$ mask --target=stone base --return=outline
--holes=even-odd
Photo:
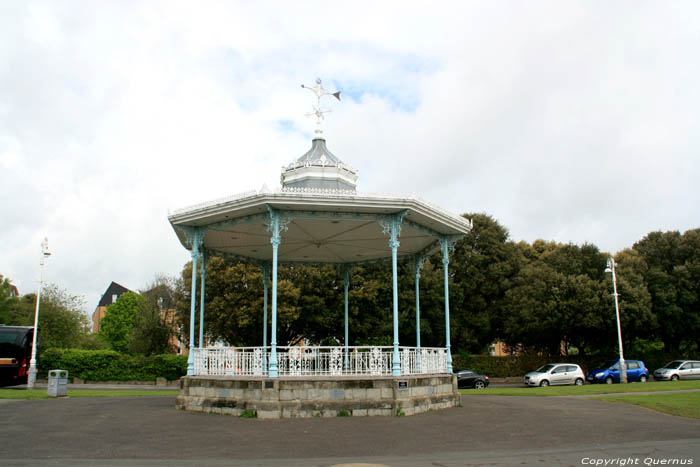
[[[183,410],[236,415],[255,412],[259,418],[335,417],[340,416],[383,416],[412,415],[433,410],[458,406],[460,402],[456,376],[451,375],[394,377],[388,376],[366,377],[284,377],[278,378],[248,377],[187,376],[180,379],[180,394],[177,398],[176,407]]]

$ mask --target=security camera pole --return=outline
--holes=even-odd
[[[618,299],[618,295],[616,285],[616,277],[615,268],[616,264],[613,258],[607,260],[607,267],[604,272],[612,272],[612,277],[614,292],[617,322],[617,326],[619,349],[620,382],[627,383],[627,375],[625,361],[623,355],[623,347],[621,333],[621,326]]]
[[[43,282],[43,268],[45,261],[51,254],[48,250],[48,241],[46,237],[41,244],[42,249],[40,259],[40,276],[39,285],[36,302],[34,327],[32,343],[32,350],[28,378],[27,389],[33,389],[35,384],[37,371],[36,366],[36,346],[38,331],[38,325],[40,300]]]

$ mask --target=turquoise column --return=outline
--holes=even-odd
[[[287,229],[286,225],[289,220],[283,219],[279,212],[268,206],[270,218],[267,230],[271,232],[272,256],[272,309],[271,340],[270,344],[271,348],[270,355],[269,376],[274,378],[278,377],[277,340],[277,287],[278,265],[278,251],[281,240],[281,231]]]
[[[392,367],[392,376],[401,376],[401,365],[399,351],[398,314],[398,296],[397,273],[397,262],[398,248],[401,244],[398,240],[401,230],[403,218],[407,212],[405,212],[393,215],[383,221],[384,233],[390,233],[390,239],[389,244],[392,250],[393,313],[393,344]]]
[[[451,251],[453,251],[457,239],[452,237],[441,237],[440,239],[443,258],[444,279],[445,309],[446,356],[447,372],[451,374],[452,372],[452,363],[450,339],[450,329],[449,306],[449,290],[448,275],[449,255]]]
[[[349,328],[348,319],[349,315],[348,310],[348,295],[350,276],[350,269],[347,264],[344,267],[344,339],[345,351],[344,366],[347,371],[349,368],[349,351],[348,347],[349,335]]]
[[[264,328],[263,331],[263,347],[267,347],[268,337],[268,293],[269,283],[270,267],[269,263],[265,262],[262,265],[263,276],[264,296],[263,323]]]
[[[272,272],[272,324],[271,347],[271,352],[269,372],[270,377],[278,377],[277,340],[277,284],[278,262],[278,248],[281,241],[279,234],[278,220],[275,220],[276,232],[271,239],[273,249]]]
[[[415,286],[416,308],[416,347],[419,348],[421,347],[420,334],[420,308],[419,287],[419,283],[421,275],[421,270],[427,257],[423,256],[416,256],[414,265],[415,271]]]
[[[204,320],[205,298],[205,276],[206,272],[205,263],[206,261],[204,249],[201,253],[201,259],[202,261],[200,269],[201,282],[200,301],[200,311],[199,334],[199,348],[204,348]]]
[[[192,268],[191,304],[190,323],[189,346],[189,350],[187,371],[187,375],[194,375],[194,352],[195,330],[196,303],[197,275],[197,265],[199,254],[199,249],[203,241],[203,232],[200,232],[199,228],[193,227],[191,231],[186,234],[191,243],[191,255],[193,263]]]

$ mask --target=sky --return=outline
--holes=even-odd
[[[574,244],[592,243],[611,254],[631,246],[650,232],[700,228],[700,52],[700,1],[548,1],[336,2],[0,1],[0,274],[11,279],[23,295],[37,290],[41,239],[48,237],[51,255],[44,269],[45,280],[85,299],[85,311],[91,313],[111,280],[133,290],[145,289],[157,274],[177,275],[189,258],[167,220],[168,211],[266,186],[279,187],[280,170],[309,149],[316,120],[306,117],[316,98],[300,86],[322,78],[325,89],[341,92],[342,102],[329,101],[323,128],[329,150],[359,171],[358,191],[417,195],[455,213],[486,212],[507,228],[513,241],[542,239]]]

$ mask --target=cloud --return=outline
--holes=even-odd
[[[359,190],[417,194],[455,212],[489,212],[509,229],[514,240],[542,238],[574,243],[591,242],[610,252],[630,246],[649,231],[696,228],[699,215],[699,98],[696,18],[700,9],[694,2],[654,3],[545,2],[522,4],[463,2],[417,5],[361,2],[340,10],[324,2],[254,4],[222,2],[55,3],[41,1],[0,5],[0,95],[0,273],[15,280],[24,294],[35,289],[40,241],[47,234],[53,254],[47,269],[47,279],[87,298],[89,312],[112,279],[133,289],[145,286],[157,272],[177,274],[188,257],[166,220],[169,210],[279,182],[280,168],[307,151],[315,121],[305,117],[314,100],[298,86],[321,76],[327,87],[343,91],[343,102],[328,102],[333,110],[323,124],[330,151],[360,170]]]

